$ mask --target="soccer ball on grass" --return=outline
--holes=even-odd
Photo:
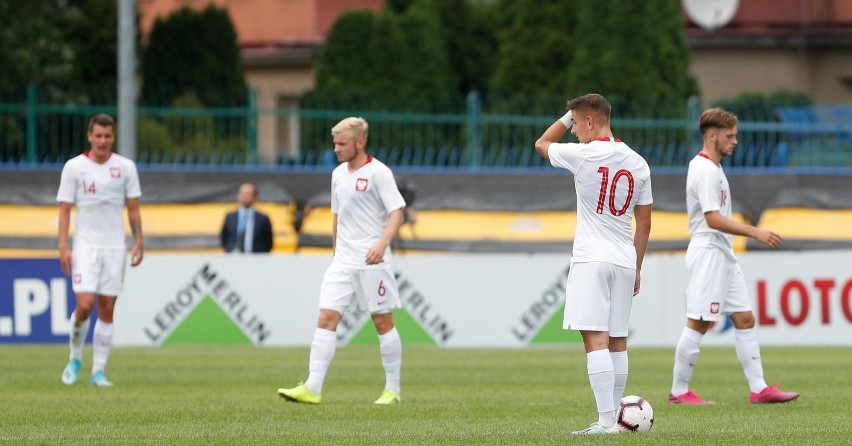
[[[650,403],[642,397],[634,395],[630,395],[622,398],[616,412],[616,421],[620,426],[629,431],[636,432],[647,432],[651,430],[654,422],[653,410]]]

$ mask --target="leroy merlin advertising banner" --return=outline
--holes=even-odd
[[[151,256],[141,266],[127,271],[125,290],[116,306],[115,344],[134,345],[215,344],[240,344],[302,346],[311,344],[318,313],[318,293],[330,258],[323,256]],[[578,342],[579,336],[561,329],[561,313],[569,256],[467,256],[430,256],[397,258],[397,282],[403,308],[394,311],[395,322],[405,343],[445,346],[521,346],[534,342]],[[370,316],[365,312],[347,311],[338,327],[338,339],[343,344],[378,343]]]
[[[116,345],[153,346],[187,344],[236,344],[266,346],[309,346],[312,339],[318,311],[318,295],[323,275],[331,260],[329,256],[301,255],[278,256],[186,255],[150,255],[139,267],[126,269],[125,289],[116,306]],[[571,268],[569,255],[399,255],[395,262],[402,307],[393,314],[404,343],[456,347],[517,347],[554,344],[580,344],[579,333],[562,329],[566,278]],[[794,253],[748,253],[740,256],[753,303],[758,339],[762,345],[851,345],[852,319],[852,251]],[[73,308],[73,294],[55,259],[36,260],[0,260],[0,343],[37,342],[67,342],[68,316]],[[684,326],[686,272],[682,255],[647,255],[642,276],[642,292],[635,297],[630,326],[631,346],[674,346]],[[338,328],[339,344],[378,344],[368,313],[347,311]],[[713,326],[703,341],[703,345],[733,345],[733,327],[723,320]]]

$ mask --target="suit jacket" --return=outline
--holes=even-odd
[[[252,240],[252,247],[246,247],[246,252],[259,253],[267,253],[272,250],[273,242],[273,236],[271,224],[269,217],[265,214],[254,209],[254,220]],[[233,251],[236,247],[238,223],[238,211],[234,211],[227,214],[221,230],[220,239],[222,248],[227,252]]]

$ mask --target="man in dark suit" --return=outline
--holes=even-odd
[[[267,253],[272,250],[273,242],[272,226],[268,216],[256,210],[254,204],[257,198],[257,186],[252,183],[245,183],[240,186],[237,197],[240,206],[237,210],[227,214],[220,235],[221,245],[226,252],[243,253]]]

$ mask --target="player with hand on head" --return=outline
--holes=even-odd
[[[616,433],[625,431],[616,422],[616,410],[625,391],[628,373],[627,334],[633,296],[640,292],[641,268],[650,233],[652,198],[650,170],[646,161],[622,141],[613,137],[610,125],[611,106],[602,95],[588,94],[568,101],[568,112],[548,128],[535,144],[536,151],[554,166],[567,169],[573,173],[577,197],[577,224],[570,269],[566,284],[566,301],[563,328],[580,331],[587,354],[587,368],[590,385],[594,394],[598,412],[598,420],[589,427],[572,433],[584,435]],[[578,138],[579,143],[558,143],[568,129]],[[635,219],[635,235],[631,223]]]
[[[734,114],[719,108],[712,108],[703,112],[699,119],[699,128],[703,141],[702,149],[689,164],[686,187],[689,230],[691,236],[686,255],[688,282],[686,293],[687,321],[676,348],[672,388],[668,399],[671,404],[701,405],[714,403],[702,399],[688,387],[700,350],[700,344],[711,323],[720,319],[720,314],[729,316],[735,328],[735,349],[751,391],[750,398],[751,403],[778,403],[797,399],[798,393],[781,391],[775,386],[768,386],[764,380],[760,350],[754,334],[755,321],[743,272],[734,254],[732,235],[749,236],[774,249],[781,244],[782,238],[774,232],[738,222],[732,219],[732,198],[729,185],[721,164],[723,157],[731,156],[737,145],[737,119]]]
[[[332,173],[331,192],[331,210],[333,214],[333,259],[324,276],[319,299],[319,317],[310,351],[309,374],[305,383],[289,389],[278,389],[278,394],[289,401],[304,403],[320,403],[325,376],[335,354],[337,339],[336,329],[344,312],[352,305],[369,312],[378,334],[382,361],[386,378],[385,389],[375,404],[394,404],[400,402],[400,378],[402,355],[401,339],[394,325],[391,310],[401,307],[394,271],[392,254],[390,244],[403,221],[403,211],[406,204],[398,189],[392,172],[385,164],[365,153],[369,124],[362,118],[350,117],[341,121],[332,128],[334,151],[340,164]]]
[[[90,119],[87,133],[90,149],[66,162],[62,170],[57,199],[59,203],[59,256],[63,272],[72,276],[72,286],[76,299],[76,306],[71,316],[70,358],[62,374],[62,382],[67,385],[76,384],[81,366],[83,349],[89,326],[90,316],[97,298],[97,319],[93,333],[93,365],[90,383],[97,386],[112,386],[104,371],[112,347],[114,306],[123,286],[127,250],[125,240],[123,212],[126,207],[134,242],[130,255],[130,266],[138,266],[143,258],[143,240],[139,202],[141,191],[137,170],[134,162],[111,151],[115,138],[115,123],[110,115],[98,114]],[[76,227],[72,247],[69,241],[70,215],[74,205],[77,209]]]

